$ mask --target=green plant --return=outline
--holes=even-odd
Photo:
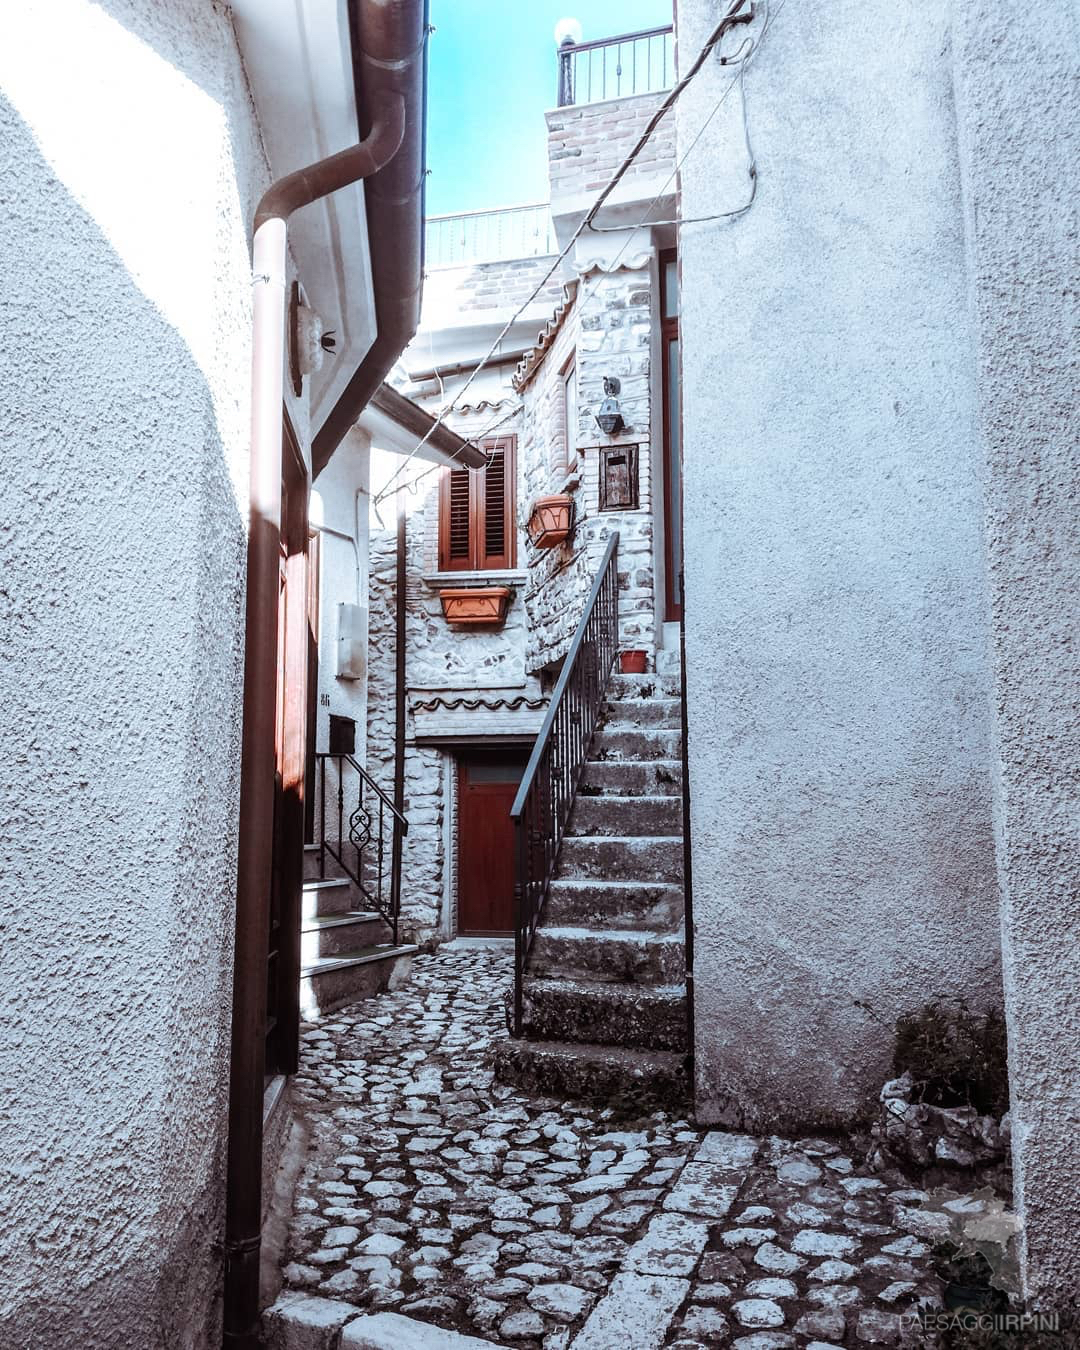
[[[896,1074],[910,1073],[914,1084],[913,1100],[941,1107],[971,1106],[982,1114],[1001,1115],[1009,1109],[1006,1030],[1002,1014],[995,1008],[986,1013],[974,1013],[963,1000],[935,1000],[916,1012],[897,1019],[893,1068]]]

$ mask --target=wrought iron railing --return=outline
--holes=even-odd
[[[558,106],[585,104],[638,94],[661,91],[671,87],[675,75],[673,29],[670,25],[610,38],[578,43],[566,41],[559,48]]]
[[[515,885],[515,969],[513,1035],[519,1038],[522,1029],[524,973],[529,952],[546,901],[561,844],[591,740],[595,731],[618,644],[618,615],[617,532],[610,537],[511,810],[515,831],[516,864]]]
[[[549,255],[559,252],[547,202],[429,217],[425,221],[425,266],[431,269]]]
[[[366,903],[385,920],[392,930],[394,945],[398,942],[401,893],[401,842],[408,831],[408,820],[356,759],[348,753],[317,753],[316,758],[317,819],[316,824],[320,879],[327,876],[327,855],[334,859],[358,888]]]

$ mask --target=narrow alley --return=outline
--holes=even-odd
[[[284,1291],[267,1319],[273,1347],[337,1345],[336,1331],[359,1313],[392,1312],[497,1344],[606,1350],[625,1344],[631,1324],[640,1342],[692,1348],[732,1343],[739,1350],[777,1350],[794,1345],[924,1344],[922,1329],[909,1314],[939,1304],[941,1288],[930,1265],[930,1245],[948,1229],[948,1215],[919,1207],[929,1197],[898,1172],[870,1173],[839,1139],[760,1139],[700,1129],[663,1112],[635,1119],[611,1109],[524,1095],[492,1081],[493,1048],[503,1032],[503,998],[512,976],[508,950],[446,948],[416,958],[411,977],[400,989],[346,1008],[303,1030],[303,1064],[295,1085],[309,1137],[288,1240]],[[297,1340],[303,1326],[320,1327],[326,1340]],[[415,1343],[442,1347],[453,1342],[436,1333]]]

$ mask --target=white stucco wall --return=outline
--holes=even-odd
[[[0,49],[0,246],[5,278],[0,320],[0,390],[6,449],[0,484],[0,733],[6,760],[0,793],[2,901],[0,1079],[0,1343],[14,1348],[217,1345],[240,735],[250,327],[248,224],[266,170],[227,11],[207,0],[41,0],[10,8]]]
[[[987,490],[987,531],[995,716],[994,786],[1017,1204],[1025,1223],[1027,1291],[1042,1308],[1066,1309],[1080,1302],[1080,1167],[1076,1125],[1080,1120],[1080,684],[1080,450],[1075,411],[1078,357],[1076,162],[1080,159],[1080,86],[1077,79],[1080,19],[1069,0],[1042,5],[1035,24],[1018,0],[955,0],[953,44],[967,205],[971,292],[977,336],[975,360]]]
[[[894,1018],[937,995],[964,994],[976,1006],[1001,1001],[989,772],[988,676],[980,469],[947,11],[886,0],[838,0],[825,15],[819,6],[781,6],[745,79],[748,121],[759,177],[756,203],[745,216],[684,227],[681,234],[686,550],[686,640],[693,865],[698,1109],[701,1118],[762,1127],[845,1121],[868,1107],[890,1064]],[[682,212],[688,219],[739,208],[750,191],[739,89],[734,87],[682,168]],[[678,105],[679,154],[685,153],[734,75],[712,59]],[[679,5],[679,53],[691,60],[715,23],[716,5],[688,0]]]
[[[320,532],[319,555],[319,686],[316,702],[316,750],[325,751],[329,744],[329,718],[331,714],[352,718],[356,724],[356,757],[363,764],[365,753],[367,704],[366,660],[362,676],[356,679],[339,677],[340,605],[361,606],[366,613],[368,602],[368,536],[370,449],[367,435],[353,427],[316,481],[312,499],[311,522],[327,527]]]

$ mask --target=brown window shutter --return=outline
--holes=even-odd
[[[490,461],[487,468],[477,470],[447,469],[442,476],[439,505],[439,570],[492,570],[514,566],[514,441],[513,437],[482,443]]]
[[[466,469],[451,469],[446,472],[443,479],[440,507],[440,570],[464,570],[473,566],[471,544],[470,471]]]
[[[489,463],[486,469],[478,473],[478,485],[482,490],[482,530],[477,541],[479,557],[478,566],[485,569],[509,568],[514,565],[514,535],[513,524],[514,492],[514,438],[501,438],[483,446],[489,456]]]
[[[485,531],[484,540],[484,557],[504,556],[506,539],[504,504],[506,477],[505,450],[499,449],[494,451],[484,474]]]

